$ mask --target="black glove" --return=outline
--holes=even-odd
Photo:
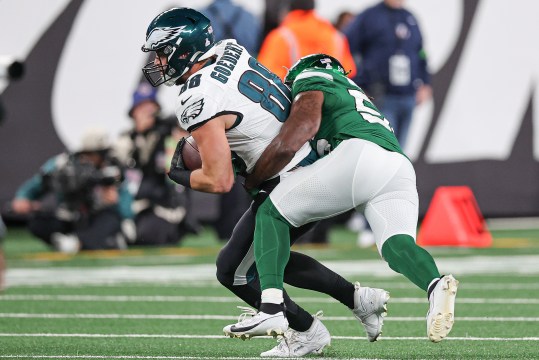
[[[186,142],[186,138],[182,138],[177,144],[173,157],[171,161],[171,165],[168,177],[175,182],[186,187],[190,187],[190,179],[191,171],[186,169],[184,163],[182,156],[182,151],[184,146]]]
[[[187,170],[185,167],[182,155],[182,151],[184,146],[186,142],[186,138],[184,137],[179,140],[177,144],[171,161],[171,171],[173,170],[172,169],[183,170]]]
[[[280,181],[280,177],[278,176],[272,179],[264,181],[257,189],[247,190],[252,197],[253,198],[252,211],[256,213],[257,210],[262,203],[267,199],[274,188],[278,185]]]

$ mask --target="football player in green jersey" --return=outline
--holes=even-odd
[[[411,162],[403,153],[389,123],[357,85],[346,77],[346,73],[339,61],[325,54],[315,54],[300,59],[288,72],[284,82],[292,88],[293,102],[290,114],[279,134],[265,150],[245,184],[247,189],[255,189],[258,184],[276,174],[290,159],[304,142],[310,139],[322,158],[313,164],[297,170],[283,179],[257,211],[254,250],[262,292],[262,306],[252,322],[254,331],[268,331],[262,323],[272,314],[270,325],[276,328],[275,314],[282,317],[281,327],[287,326],[282,307],[283,272],[288,260],[290,249],[290,229],[318,220],[331,217],[353,209],[363,212],[373,230],[379,252],[391,269],[402,274],[427,293],[430,304],[427,320],[427,335],[432,342],[439,342],[450,332],[454,319],[454,305],[458,282],[452,275],[441,276],[431,254],[415,244],[418,215],[418,198],[415,172]]]

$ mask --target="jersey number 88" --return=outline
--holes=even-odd
[[[238,86],[239,91],[253,102],[260,104],[262,108],[269,112],[276,117],[278,121],[283,122],[287,119],[290,110],[291,102],[291,96],[290,91],[275,74],[272,73],[251,57],[249,60],[249,65],[252,70],[248,70],[241,75]]]

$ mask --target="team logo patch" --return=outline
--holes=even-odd
[[[167,42],[172,39],[173,39],[183,32],[183,29],[187,26],[183,25],[178,27],[164,27],[154,28],[147,37],[146,41],[145,48],[152,50],[155,50],[160,48]]]
[[[203,99],[200,99],[192,104],[188,105],[184,110],[181,115],[180,122],[186,124],[200,115],[203,109],[204,103]]]

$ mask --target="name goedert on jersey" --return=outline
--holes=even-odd
[[[223,54],[218,60],[210,76],[224,84],[226,84],[231,73],[234,69],[243,51],[243,49],[234,42],[228,42],[225,47],[225,50]]]

